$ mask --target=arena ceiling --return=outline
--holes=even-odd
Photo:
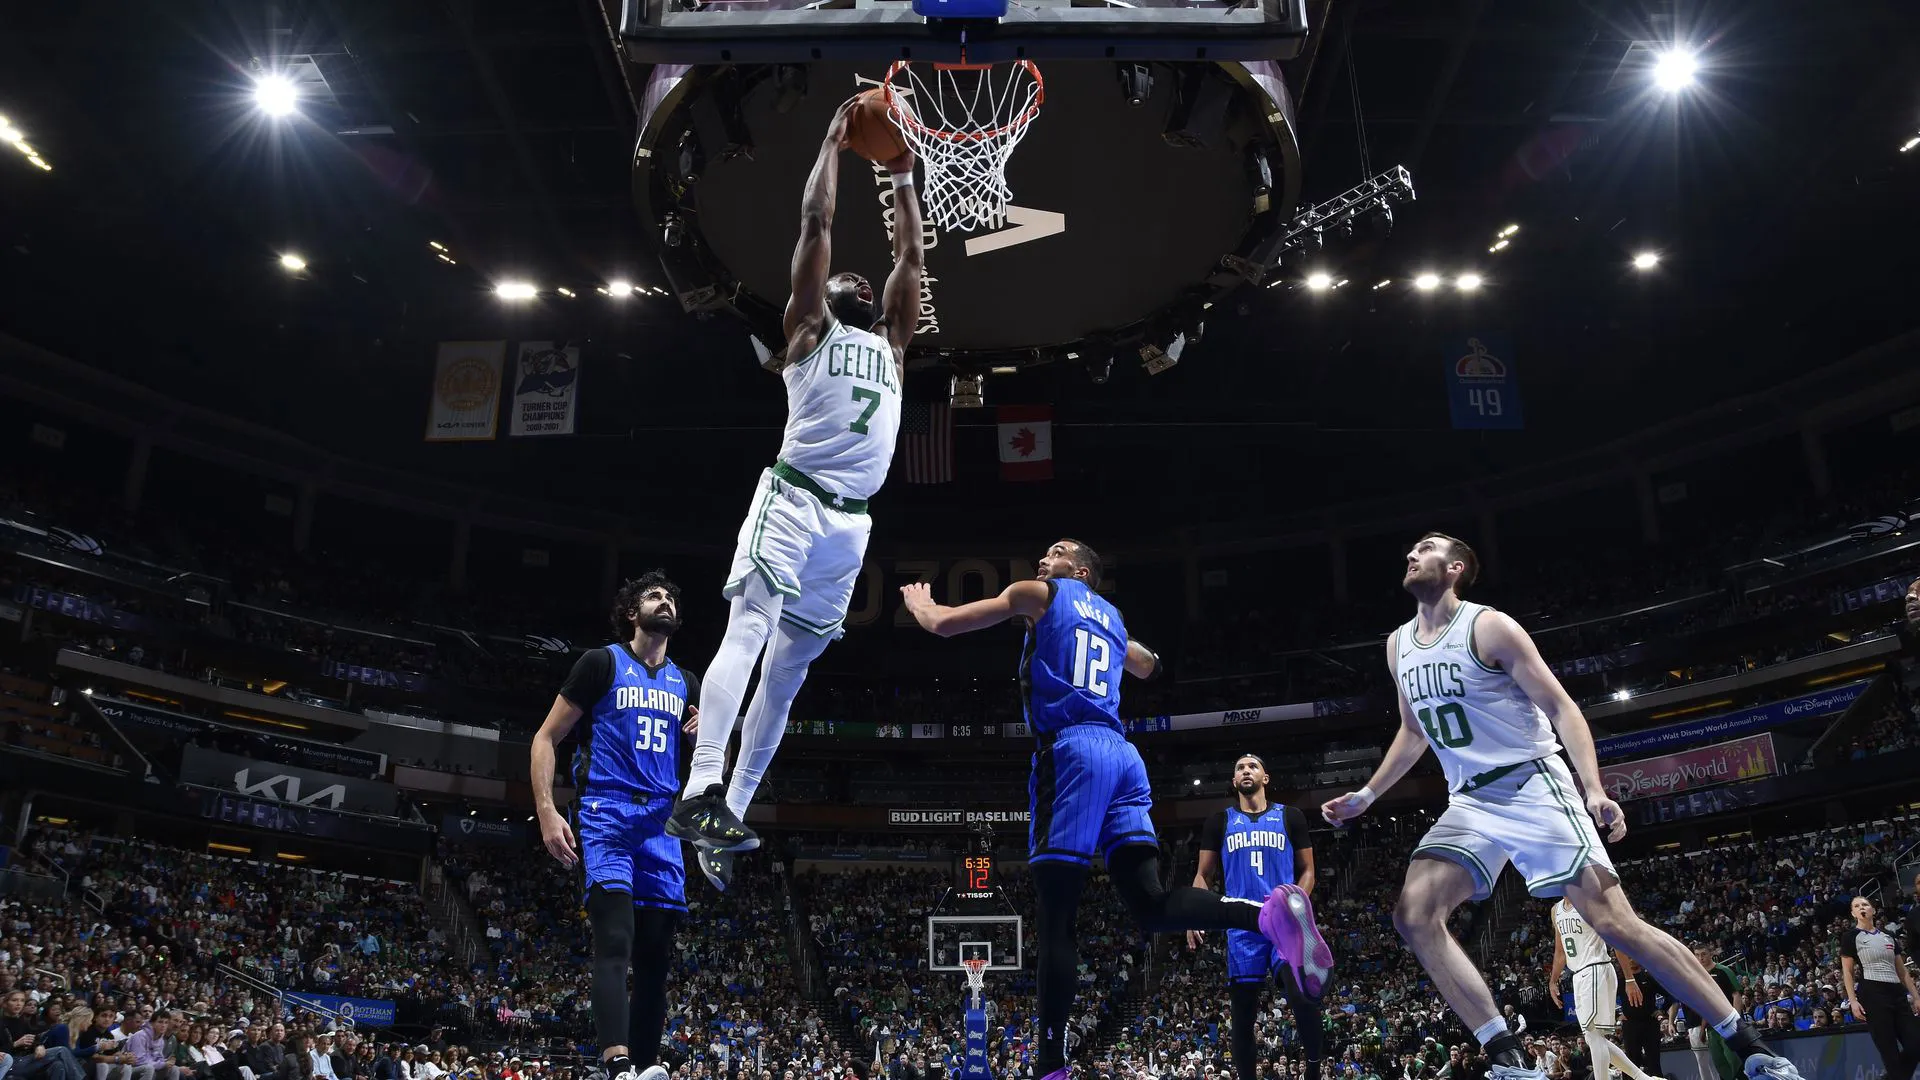
[[[1048,368],[989,384],[989,403],[1054,403],[1066,448],[1086,462],[1139,461],[1148,474],[1191,473],[1194,460],[1243,461],[1287,479],[1309,503],[1351,491],[1355,473],[1436,444],[1489,473],[1506,460],[1559,453],[1836,360],[1915,324],[1911,285],[1920,269],[1920,154],[1899,149],[1920,127],[1920,10],[1892,0],[1816,5],[1780,0],[1675,5],[1634,0],[1339,0],[1315,5],[1312,47],[1290,64],[1308,205],[1394,164],[1407,166],[1419,194],[1384,240],[1363,233],[1208,315],[1207,334],[1174,371],[1150,378],[1127,356],[1102,386],[1075,369]],[[780,418],[779,388],[755,368],[740,329],[647,293],[617,303],[593,290],[611,281],[662,284],[630,190],[635,109],[598,0],[302,0],[271,5],[199,0],[142,10],[86,0],[63,5],[9,5],[0,18],[0,110],[52,168],[45,172],[0,146],[0,328],[196,402],[266,420],[321,444],[433,469],[521,468],[501,457],[429,460],[417,440],[434,340],[556,337],[591,342],[601,386],[647,408],[603,405],[587,453],[626,442],[710,443],[756,458]],[[1491,436],[1450,431],[1438,357],[1448,336],[1490,327],[1512,336],[1529,429]],[[303,88],[300,116],[271,123],[250,95],[254,59],[286,68]],[[1649,88],[1654,55],[1674,41],[1699,50],[1699,83],[1677,96]],[[490,288],[510,277],[550,290],[531,306],[503,307]],[[1315,268],[1349,284],[1317,293],[1304,280]],[[1430,294],[1409,284],[1424,269],[1446,282]],[[1662,254],[1655,272],[1631,269],[1641,250]],[[1450,287],[1465,272],[1485,278],[1471,295]],[[277,265],[287,251],[308,263],[298,276]],[[1503,252],[1488,251],[1509,224],[1521,226]],[[944,398],[929,381],[908,392]]]

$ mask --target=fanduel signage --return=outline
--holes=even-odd
[[[979,824],[1028,824],[1032,818],[1030,812],[1025,810],[980,811],[972,810],[919,810],[891,809],[888,815],[889,825],[932,826],[943,826]]]
[[[267,799],[299,806],[391,816],[396,805],[395,789],[389,784],[308,770],[293,766],[269,764],[190,745],[182,753],[181,779],[189,783],[233,791],[244,796]]]
[[[448,813],[442,818],[441,833],[444,839],[455,841],[486,843],[521,846],[529,842],[528,832],[521,823],[484,820],[477,817]]]
[[[1716,737],[1745,735],[1805,719],[1843,711],[1864,693],[1870,681],[1863,679],[1834,689],[1678,724],[1624,734],[1595,741],[1598,755],[1603,759],[1642,751],[1671,748]]]

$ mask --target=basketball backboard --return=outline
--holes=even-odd
[[[955,916],[933,915],[928,917],[927,947],[929,971],[961,972],[963,960],[978,957],[988,960],[988,971],[1020,970],[1023,966],[1023,918],[1016,915],[967,915]]]

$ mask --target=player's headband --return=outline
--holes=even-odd
[[[1262,770],[1266,770],[1265,762],[1259,755],[1252,753],[1243,753],[1236,758],[1236,766],[1239,761],[1251,758],[1257,762]]]

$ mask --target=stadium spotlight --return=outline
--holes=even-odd
[[[1510,240],[1506,239],[1499,239],[1487,250],[1491,253],[1497,253],[1505,249],[1510,246]]]
[[[1483,283],[1482,277],[1476,273],[1466,273],[1459,276],[1455,283],[1457,290],[1464,292],[1469,292],[1478,289]]]
[[[254,99],[258,108],[269,116],[278,118],[292,114],[297,110],[298,91],[292,82],[283,75],[269,73],[256,78],[254,90]]]
[[[1643,251],[1636,254],[1632,260],[1632,265],[1636,270],[1645,271],[1652,270],[1659,264],[1661,257],[1658,252],[1648,251]]]
[[[1309,275],[1306,282],[1310,289],[1316,291],[1326,291],[1333,286],[1333,279],[1330,274],[1320,270]]]
[[[495,287],[495,294],[499,299],[511,301],[527,300],[535,297],[537,290],[532,284],[523,282],[500,282]]]
[[[1437,288],[1440,283],[1440,276],[1431,272],[1425,272],[1418,275],[1414,280],[1415,287],[1422,291],[1431,291]]]
[[[282,268],[289,272],[296,273],[303,271],[307,268],[307,263],[300,255],[293,253],[283,253],[278,260]]]
[[[1387,279],[1383,279],[1377,283],[1371,288],[1375,291],[1387,287],[1392,284],[1393,279],[1389,278]]]
[[[1614,700],[1623,702],[1631,699],[1632,695],[1631,690],[1623,688],[1615,691],[1612,696]]]
[[[1903,153],[1909,152],[1920,146],[1920,135],[1915,135],[1907,140],[1900,146],[1899,151]]]
[[[608,283],[606,291],[609,296],[615,299],[622,299],[631,294],[634,290],[633,286],[627,281],[618,279]]]
[[[439,252],[445,252],[448,250],[446,246],[439,242],[430,240],[429,243],[430,248]]]
[[[1516,234],[1520,229],[1519,224],[1509,224],[1502,229],[1497,235],[1497,239],[1507,239]]]
[[[1197,787],[1203,786],[1201,779],[1196,777],[1192,779],[1192,786]]]
[[[1660,54],[1654,63],[1653,78],[1657,87],[1669,93],[1675,93],[1692,85],[1699,70],[1699,62],[1695,52],[1679,47],[1674,47]]]
[[[576,294],[571,289],[564,287],[559,287],[555,291],[560,295],[570,299],[575,298]]]

